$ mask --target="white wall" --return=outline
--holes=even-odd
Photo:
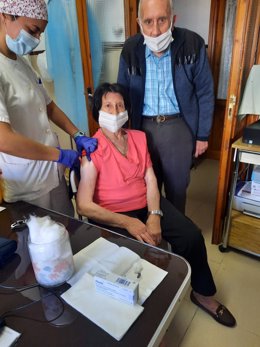
[[[55,125],[54,123],[50,122],[52,129],[57,135],[59,139],[60,147],[63,148],[71,148],[71,139],[69,135],[60,128]],[[43,84],[49,95],[51,99],[55,100],[54,86],[53,82],[48,82],[43,80]],[[41,74],[38,68],[37,63],[37,56],[27,56],[32,66],[40,76]],[[74,146],[74,142],[72,140],[72,142]]]
[[[174,0],[174,11],[176,15],[176,19],[175,26],[186,28],[196,32],[204,38],[206,45],[208,42],[209,24],[211,0]]]
[[[125,34],[124,11],[124,0],[87,0],[88,4],[94,13],[99,25],[99,28],[101,33],[101,37],[103,42],[125,42]]]

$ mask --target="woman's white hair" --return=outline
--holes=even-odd
[[[141,10],[142,4],[144,0],[140,0],[139,2],[138,9],[138,17],[140,21],[141,19],[141,12],[142,12]],[[168,0],[169,5],[171,13],[172,16],[174,13],[174,1],[172,0]]]

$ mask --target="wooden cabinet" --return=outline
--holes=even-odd
[[[235,150],[234,155],[234,159],[235,163],[229,198],[223,233],[223,244],[219,247],[222,252],[229,246],[242,250],[255,255],[260,256],[260,219],[252,216],[246,215],[239,211],[233,210],[233,203],[239,172],[240,164],[242,163],[250,165],[253,164],[260,165],[260,146],[244,144],[241,138],[232,144],[232,148]]]
[[[246,215],[241,212],[232,209],[231,218],[231,225],[228,240],[228,245],[235,248],[260,256],[260,219]]]

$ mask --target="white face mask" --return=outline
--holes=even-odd
[[[155,37],[148,36],[143,33],[143,29],[141,25],[140,24],[142,34],[144,37],[144,44],[146,44],[151,51],[157,53],[165,51],[169,46],[172,41],[173,41],[172,32],[171,27],[172,29],[172,20],[169,29],[164,33],[159,36]]]
[[[9,49],[13,52],[18,55],[25,55],[31,52],[39,45],[40,41],[40,40],[36,38],[23,29],[21,29],[18,36],[14,39],[12,39],[7,33],[6,36],[6,43]]]
[[[8,48],[13,52],[18,55],[25,55],[30,53],[31,52],[39,45],[40,41],[38,38],[36,38],[25,30],[21,29],[17,37],[14,39],[9,36],[7,32],[6,22],[5,21],[6,39],[6,43]],[[15,21],[17,21],[16,17],[14,16]]]
[[[99,123],[100,127],[104,128],[114,133],[118,131],[128,120],[128,112],[126,111],[122,112],[117,115],[114,115],[100,110],[99,113]]]

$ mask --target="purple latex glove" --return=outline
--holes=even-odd
[[[68,149],[62,149],[58,148],[60,151],[59,158],[57,161],[57,162],[62,164],[67,167],[71,168],[75,166],[79,165],[79,155],[77,151]]]
[[[77,149],[81,156],[82,150],[84,150],[86,151],[86,155],[88,160],[91,161],[91,159],[90,154],[96,150],[97,146],[97,140],[96,138],[92,138],[85,136],[76,136],[74,140],[76,144],[77,148]]]

